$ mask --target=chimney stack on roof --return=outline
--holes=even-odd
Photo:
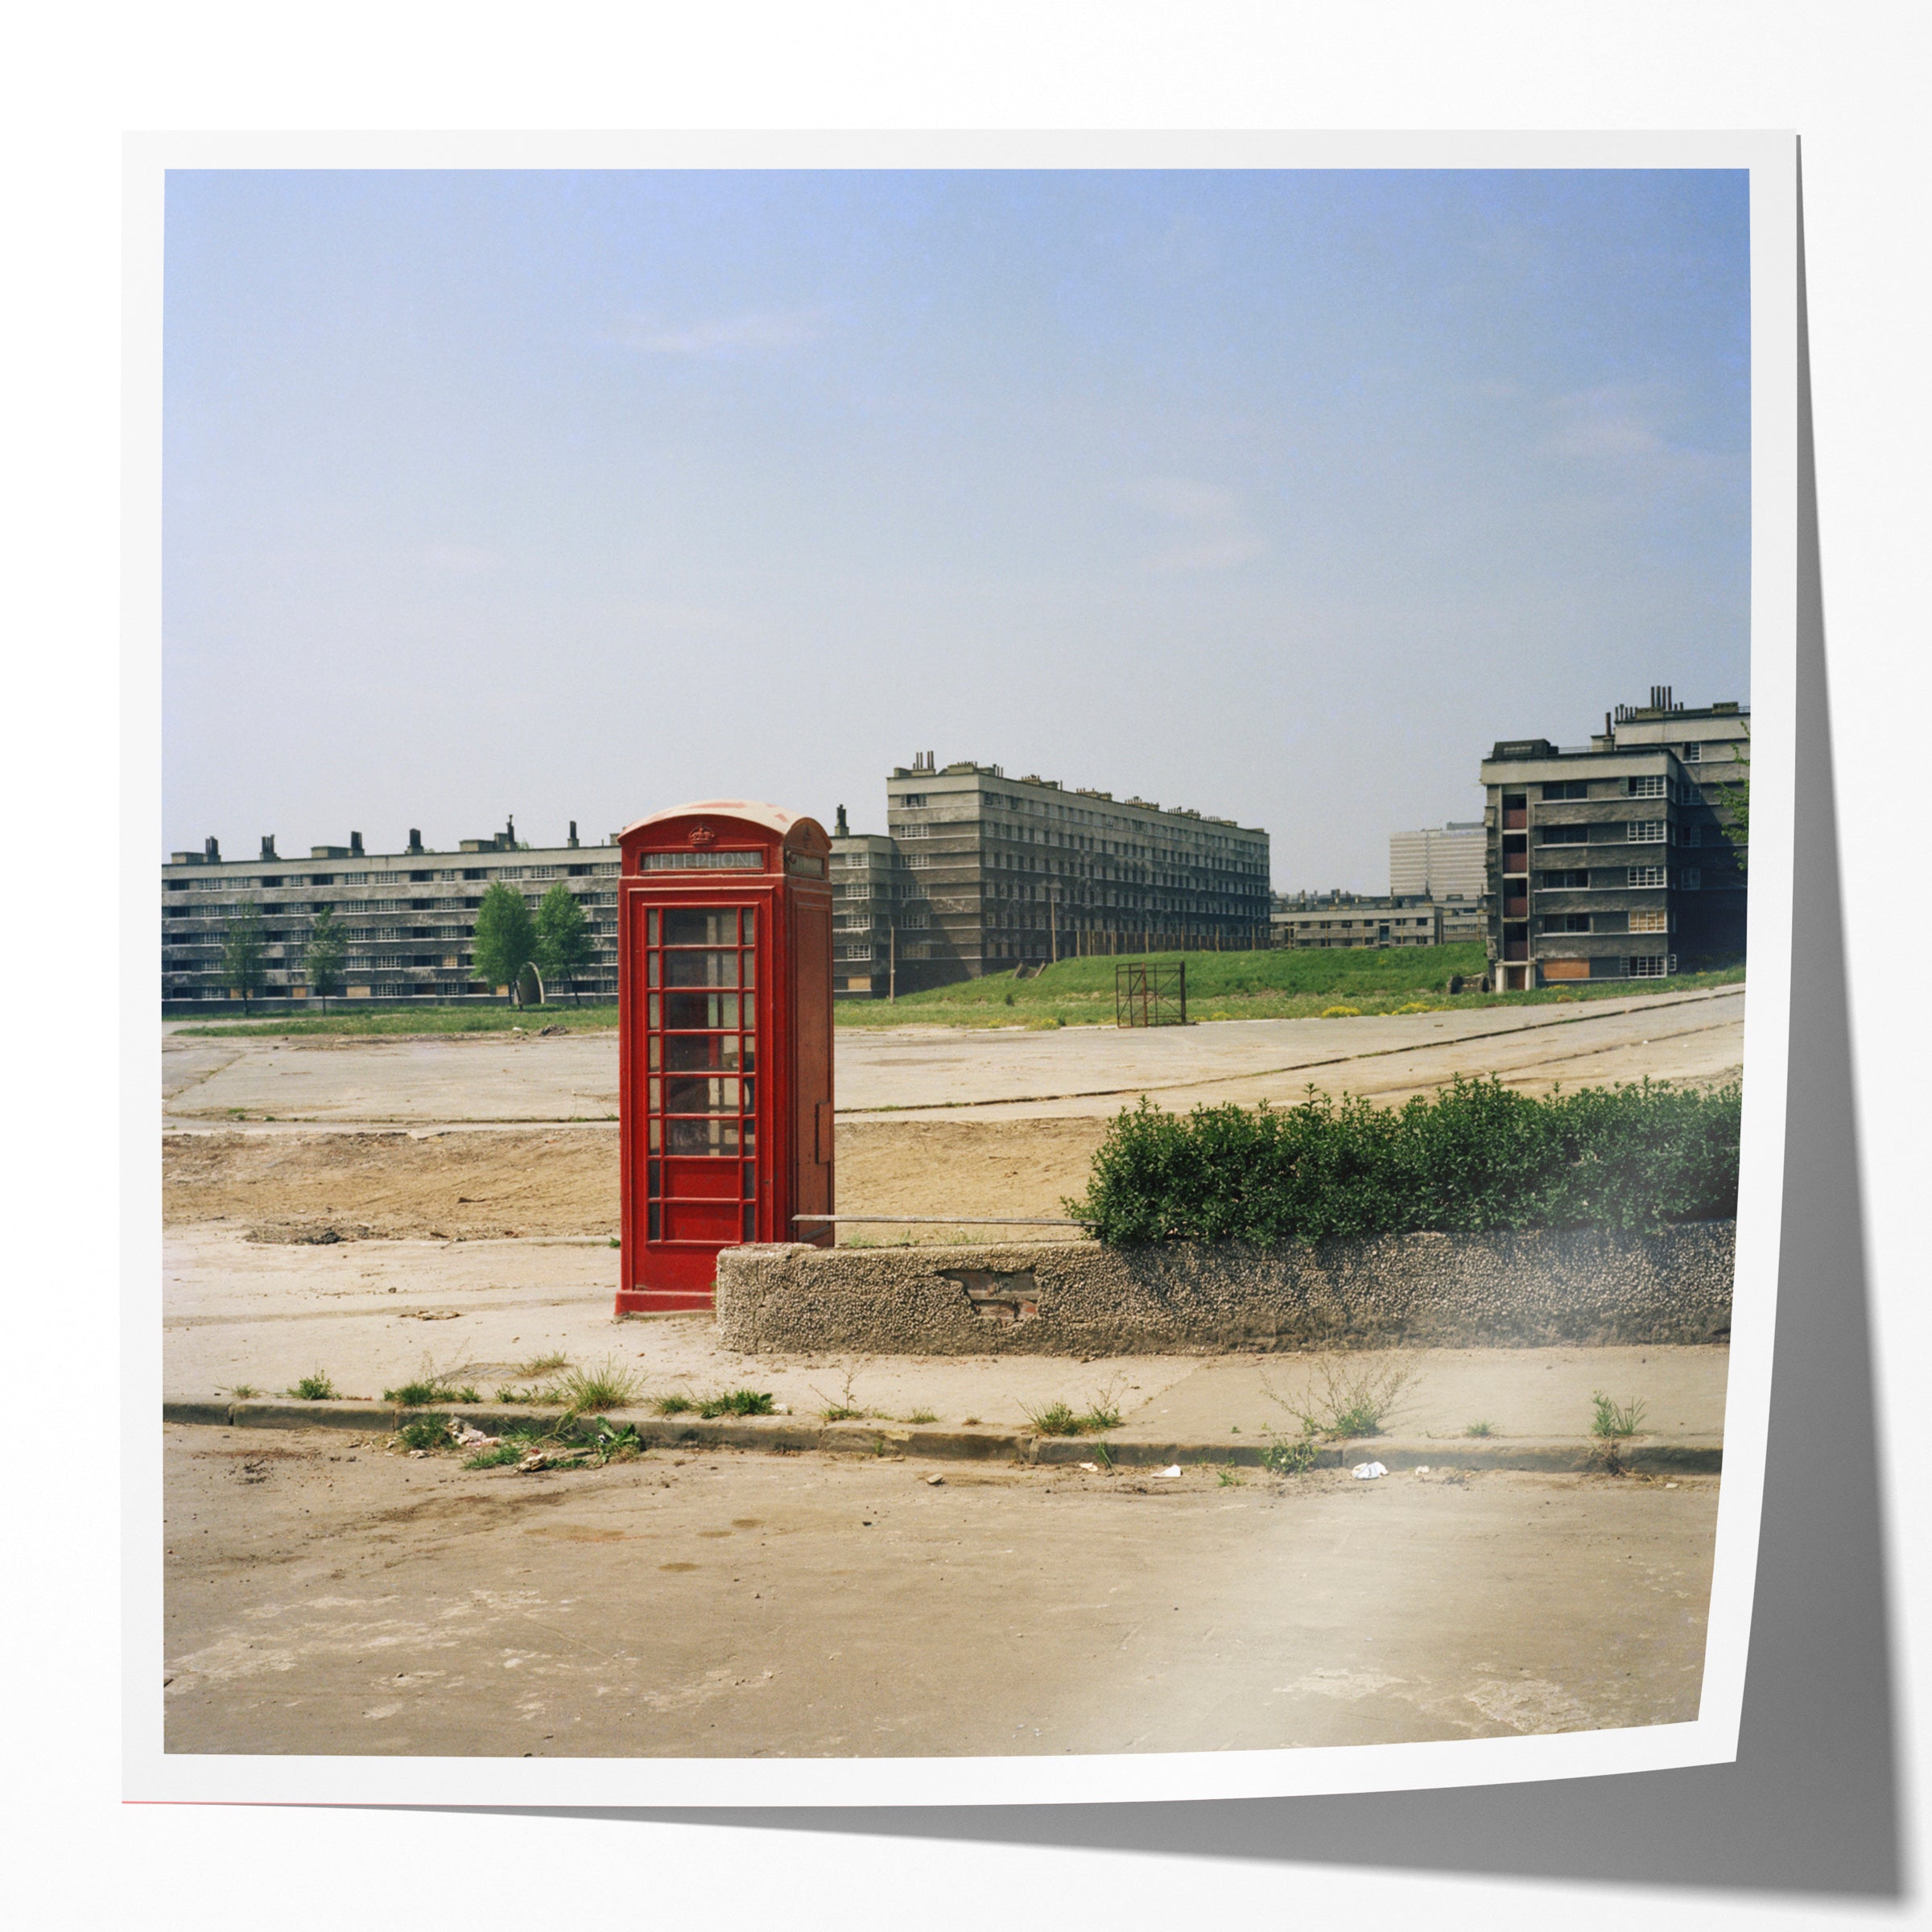
[[[260,858],[264,861],[275,861],[278,857],[275,849],[275,835],[271,834],[262,836]]]

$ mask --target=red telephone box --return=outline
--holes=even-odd
[[[832,1242],[828,1227],[795,1225],[795,1216],[832,1212],[832,913],[828,836],[815,821],[757,802],[721,801],[678,807],[638,821],[620,834],[620,1093],[622,1200],[621,1274],[617,1313],[712,1307],[718,1250],[753,1241]]]

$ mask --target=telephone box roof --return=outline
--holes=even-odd
[[[734,819],[762,828],[783,843],[795,828],[811,825],[824,840],[823,828],[806,815],[793,812],[764,802],[726,799],[688,803],[654,813],[625,826],[618,836],[620,841],[629,840],[633,835],[668,822],[700,815]]]

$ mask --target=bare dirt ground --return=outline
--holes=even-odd
[[[173,1427],[167,1432],[166,1726],[172,1752],[629,1756],[995,1755],[1246,1748],[1499,1736],[1687,1721],[1698,1710],[1717,1482],[1490,1474],[1354,1482],[1341,1476],[1223,1483],[1205,1470],[1175,1481],[1039,1469],[960,1470],[818,1456],[654,1455],[594,1472],[464,1472],[452,1457],[410,1461],[362,1438]]]
[[[169,1133],[163,1137],[163,1222],[171,1227],[212,1220],[242,1224],[256,1240],[308,1240],[332,1230],[340,1239],[615,1235],[619,1225],[617,1136],[608,1127],[537,1130]],[[1106,1127],[1100,1119],[1047,1119],[994,1122],[841,1122],[837,1131],[840,1210],[860,1215],[1063,1216],[1062,1198],[1084,1191],[1091,1156]],[[943,1225],[918,1229],[921,1239],[948,1239]]]

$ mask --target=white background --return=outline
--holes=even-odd
[[[1923,1717],[1913,1666],[1932,1601],[1913,1438],[1928,1332],[1914,1206],[1926,1150],[1913,1103],[1926,1071],[1917,966],[1927,939],[1922,889],[1893,873],[1926,708],[1925,578],[1926,37],[1922,12],[1781,5],[1059,5],[550,7],[386,6],[252,8],[177,4],[43,10],[10,33],[0,125],[8,145],[6,504],[6,813],[14,872],[9,976],[10,1181],[36,1212],[5,1250],[10,1406],[9,1678],[16,1855],[10,1891],[30,1923],[332,1926],[347,1913],[459,1922],[516,1917],[993,1924],[1077,1913],[1082,1923],[1136,1925],[1183,1918],[1496,1927],[1636,1911],[1648,1926],[1846,1922],[1895,1906],[1018,1847],[588,1820],[118,1805],[115,1454],[105,1422],[114,1391],[114,949],[101,944],[112,874],[77,892],[71,867],[117,849],[120,783],[152,786],[151,763],[120,767],[117,739],[120,134],[133,129],[828,127],[1795,128],[1802,135],[1825,604],[1882,1417],[1906,1798]],[[92,1076],[86,1103],[35,1078],[52,1042],[44,1014]],[[22,997],[23,976],[67,986],[58,1009]]]

